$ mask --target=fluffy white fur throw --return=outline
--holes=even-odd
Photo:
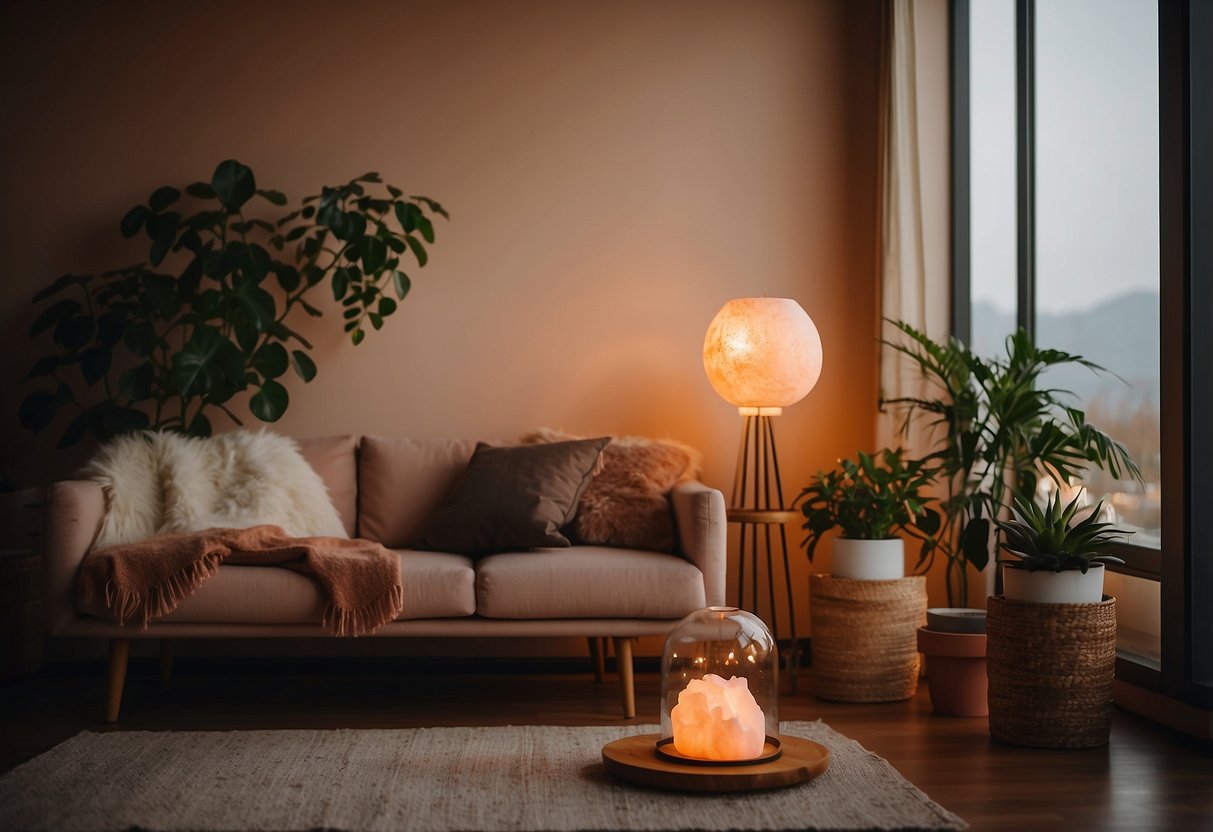
[[[290,537],[349,537],[320,477],[302,457],[294,440],[269,432],[237,431],[203,439],[167,432],[144,432],[124,435],[103,446],[83,470],[82,475],[103,485],[107,508],[96,547],[132,542],[167,533],[197,531],[213,528],[243,528],[265,524],[281,526]]]

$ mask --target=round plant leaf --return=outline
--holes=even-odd
[[[216,195],[214,189],[210,184],[202,182],[195,182],[185,188],[186,193],[192,197],[202,199],[213,199]]]
[[[435,239],[435,235],[432,223],[428,218],[421,216],[418,220],[418,230],[427,243],[434,243]]]
[[[33,303],[39,303],[59,292],[72,285],[85,285],[92,280],[92,275],[78,276],[69,273],[61,276],[54,281],[48,286],[38,291],[33,298]],[[110,276],[110,273],[104,276]]]
[[[302,278],[298,270],[292,266],[286,265],[278,265],[275,271],[276,277],[279,285],[286,293],[294,292],[301,284]]]
[[[396,270],[393,274],[393,278],[395,289],[398,299],[403,300],[408,293],[411,287],[411,282],[409,277],[404,273]]]
[[[292,364],[297,374],[305,383],[310,381],[316,376],[317,370],[316,366],[312,359],[304,352],[300,350],[294,350],[291,354],[291,358]]]
[[[229,212],[237,212],[256,192],[255,176],[250,168],[233,159],[228,159],[218,165],[213,174],[211,184],[219,200]]]
[[[126,316],[121,308],[112,308],[98,317],[98,341],[102,346],[111,347],[121,340],[126,327]]]
[[[55,325],[68,316],[76,313],[82,309],[81,304],[73,299],[65,299],[57,302],[42,312],[31,325],[27,335],[32,338]]]
[[[120,230],[123,236],[128,239],[133,238],[141,229],[151,213],[147,207],[143,205],[137,205],[130,210],[122,219],[120,225]]]
[[[169,186],[164,186],[159,188],[150,195],[148,204],[152,212],[161,212],[178,200],[181,195],[181,191],[176,188]]]
[[[245,355],[240,349],[217,330],[208,326],[199,326],[181,350],[173,356],[172,378],[177,389],[182,396],[206,395],[220,389],[238,385],[242,382],[245,365]]]
[[[56,448],[61,449],[66,448],[76,444],[83,438],[87,430],[90,419],[89,413],[85,412],[77,415],[67,427],[57,443]]]
[[[286,388],[276,381],[268,381],[262,386],[260,391],[252,396],[249,403],[250,411],[260,420],[266,422],[273,422],[278,420],[284,413],[289,403],[289,398]]]
[[[382,269],[387,258],[387,247],[383,240],[375,237],[369,237],[364,239],[362,260],[364,272],[369,275],[375,274]]]
[[[191,421],[185,432],[188,435],[198,437],[209,437],[212,433],[212,426],[209,420],[203,413],[199,412]]]
[[[122,373],[118,381],[118,388],[121,393],[133,401],[140,401],[150,397],[155,374],[154,365],[149,362],[144,362]]]
[[[75,315],[62,319],[55,328],[54,341],[71,351],[79,350],[91,340],[95,332],[95,323],[93,317],[89,315]]]
[[[50,375],[61,364],[61,357],[57,354],[40,357],[35,363],[29,372],[22,380],[27,381],[39,377]]]
[[[32,393],[23,400],[19,408],[19,420],[22,426],[34,433],[38,433],[50,423],[62,405],[55,393],[43,389]]]
[[[116,406],[109,401],[98,406],[91,415],[90,420],[93,431],[98,437],[104,440],[126,432],[144,429],[151,423],[147,414],[134,408]]]
[[[112,362],[112,354],[110,348],[94,347],[83,352],[80,356],[80,368],[85,381],[90,386],[94,384],[108,372]]]
[[[270,189],[271,190],[258,190],[257,194],[275,206],[283,206],[287,204],[287,198],[285,194],[279,191]]]
[[[408,235],[406,242],[416,258],[420,267],[424,267],[428,260],[428,255],[423,245],[414,237]]]
[[[260,348],[253,360],[253,366],[265,379],[273,379],[282,375],[287,369],[289,362],[287,351],[280,343],[270,342]]]

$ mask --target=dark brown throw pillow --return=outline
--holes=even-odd
[[[603,449],[603,466],[586,487],[581,498],[570,534],[577,543],[656,551],[671,552],[677,549],[677,533],[668,493],[678,481],[698,475],[699,453],[684,444],[668,440],[655,440],[638,437],[616,437]],[[522,442],[550,442],[572,438],[551,430],[542,429],[523,438]]]
[[[477,555],[500,551],[544,547],[567,547],[571,543],[559,530],[573,519],[581,494],[592,477],[602,450],[611,439],[603,438],[498,448],[479,442],[466,469],[450,495],[432,517],[422,543],[431,550]]]

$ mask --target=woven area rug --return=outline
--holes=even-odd
[[[614,781],[601,766],[601,747],[616,738],[659,730],[653,726],[601,727],[511,727],[366,730],[82,733],[0,777],[0,829],[84,831],[137,829],[161,832],[184,830],[343,830],[463,830],[483,832],[506,830],[741,830],[958,829],[966,825],[899,775],[887,762],[820,722],[789,722],[783,732],[817,741],[832,751],[828,772],[808,783],[779,790],[739,795],[687,795],[639,788]]]

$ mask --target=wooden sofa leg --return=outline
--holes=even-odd
[[[171,682],[175,649],[175,641],[172,639],[160,639],[159,645],[160,651],[160,678],[163,686],[167,686]]]
[[[605,679],[605,643],[603,638],[599,637],[587,637],[590,656],[593,664],[595,683],[602,683]]]
[[[130,643],[128,639],[111,639],[109,643],[109,658],[107,670],[107,681],[106,722],[113,723],[117,721],[120,709],[127,669]]]
[[[624,718],[631,719],[635,717],[635,698],[633,672],[632,639],[628,637],[614,637],[614,643],[617,667],[621,687]]]

